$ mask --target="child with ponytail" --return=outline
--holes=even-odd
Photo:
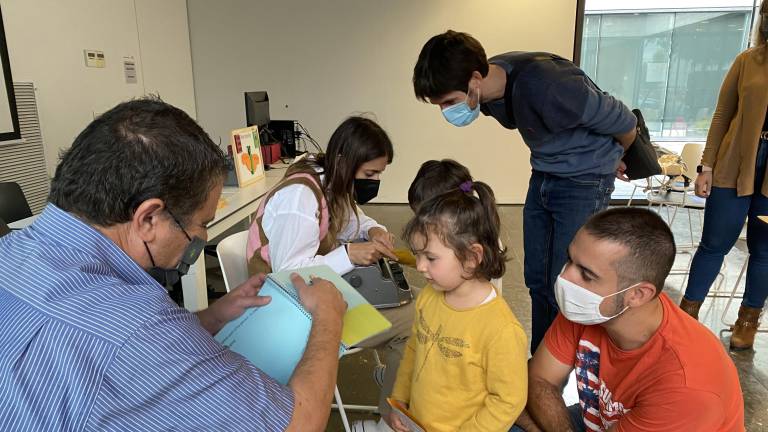
[[[430,431],[508,431],[526,404],[527,394],[527,342],[523,328],[490,280],[502,276],[505,268],[505,251],[499,247],[499,218],[493,193],[489,186],[481,182],[465,181],[456,188],[428,199],[415,208],[416,214],[406,227],[404,237],[416,255],[416,268],[429,282],[418,297],[414,322],[391,398],[401,403]],[[397,432],[408,431],[395,412],[391,413],[388,422]]]

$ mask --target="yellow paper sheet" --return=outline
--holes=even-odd
[[[366,339],[387,330],[391,327],[391,323],[384,318],[371,304],[363,304],[350,309],[348,309],[343,319],[342,342],[347,346],[354,346]]]

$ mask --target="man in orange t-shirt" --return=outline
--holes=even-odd
[[[569,248],[569,260],[558,278],[555,289],[560,312],[529,364],[529,394],[527,407],[516,426],[524,431],[601,431],[618,432],[641,431],[744,431],[743,399],[735,367],[720,341],[705,327],[678,308],[661,290],[675,258],[674,238],[666,223],[656,214],[645,209],[622,208],[605,211],[594,216],[579,230]],[[562,387],[575,367],[580,404],[566,408],[561,395]]]

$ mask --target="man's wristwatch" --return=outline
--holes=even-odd
[[[707,172],[711,172],[712,170],[712,168],[707,166],[702,165],[698,165],[696,171],[698,173]]]

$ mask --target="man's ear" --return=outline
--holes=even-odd
[[[137,207],[132,216],[130,224],[132,231],[136,232],[142,241],[149,242],[153,241],[157,234],[157,229],[162,219],[165,208],[164,202],[157,198],[151,198],[143,202]]]
[[[639,307],[653,300],[656,296],[656,287],[650,282],[645,281],[638,284],[627,292],[625,298],[629,307]]]

